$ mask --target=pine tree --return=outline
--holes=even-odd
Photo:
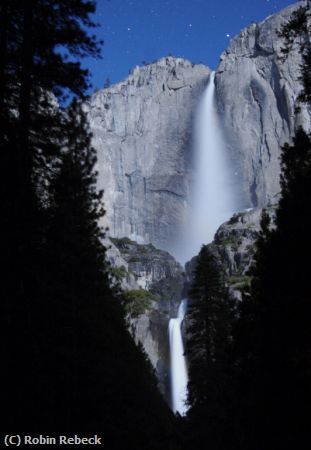
[[[299,79],[302,83],[303,88],[298,98],[299,102],[307,103],[311,103],[311,56],[310,33],[309,26],[310,28],[310,3],[308,0],[305,5],[298,7],[292,14],[289,21],[283,25],[278,34],[284,40],[284,46],[282,49],[283,57],[284,61],[292,50],[296,47],[302,56],[302,72]]]
[[[87,72],[81,68],[78,58],[89,55],[98,56],[99,45],[94,37],[90,36],[86,28],[94,26],[89,17],[95,7],[94,2],[65,0],[61,1],[35,0],[24,2],[17,0],[3,1],[0,5],[0,20],[2,25],[0,32],[1,64],[0,113],[1,126],[0,141],[0,156],[1,184],[0,195],[3,219],[3,237],[0,250],[2,266],[1,300],[3,323],[1,327],[4,336],[1,342],[4,347],[3,356],[5,360],[5,382],[11,388],[6,390],[4,403],[12,404],[12,417],[7,413],[7,419],[21,423],[25,412],[13,407],[17,401],[29,400],[28,394],[32,385],[31,372],[31,358],[36,345],[33,338],[33,329],[37,315],[36,309],[42,276],[42,247],[45,240],[45,213],[43,208],[45,200],[42,195],[45,183],[51,176],[51,162],[60,151],[61,115],[58,111],[54,95],[62,98],[68,90],[79,96],[88,87]],[[59,52],[59,45],[63,48],[64,52]],[[66,58],[65,49],[71,58]],[[20,373],[20,366],[25,369]]]
[[[51,115],[47,109],[53,98],[53,94],[62,99],[69,90],[80,96],[88,86],[87,78],[88,72],[82,68],[79,61],[74,62],[69,60],[68,56],[79,58],[90,55],[99,56],[99,46],[95,38],[88,33],[85,27],[95,26],[88,16],[95,10],[95,3],[88,1],[76,1],[64,0],[60,1],[32,0],[28,2],[14,0],[0,2],[0,16],[3,26],[0,33],[2,56],[0,71],[1,77],[0,106],[1,130],[1,203],[5,206],[4,216],[11,220],[6,229],[11,249],[16,242],[15,257],[21,262],[17,272],[23,267],[31,266],[29,255],[34,254],[35,236],[34,224],[37,220],[38,202],[36,196],[35,175],[39,169],[43,172],[42,178],[49,176],[46,160],[42,160],[43,154],[47,159],[52,151],[57,151],[55,125],[56,114]],[[21,271],[19,280],[15,280],[22,292],[26,285],[34,285],[27,281],[31,275],[29,269],[24,278]],[[15,183],[11,183],[12,167],[15,172]],[[16,226],[14,233],[9,229]],[[58,51],[59,46],[63,48],[63,52]]]
[[[36,385],[41,385],[42,389],[37,389],[39,409],[37,413],[38,422],[49,423],[51,428],[86,430],[97,432],[104,429],[105,439],[110,448],[132,449],[149,447],[156,449],[178,447],[178,442],[174,443],[175,432],[173,418],[157,389],[153,375],[145,357],[135,345],[125,325],[121,294],[110,286],[108,265],[105,260],[105,249],[102,243],[103,231],[99,224],[104,212],[101,201],[102,193],[96,190],[96,154],[91,145],[91,139],[86,118],[78,102],[73,102],[66,119],[63,154],[59,161],[58,172],[51,186],[52,207],[50,213],[50,224],[45,252],[47,256],[46,279],[42,293],[49,306],[40,313],[41,321],[37,334],[45,337],[46,341],[41,343],[43,353],[51,356],[44,360],[40,372],[36,371]],[[47,371],[55,396],[47,395],[41,372]],[[137,434],[137,422],[145,425]],[[51,418],[47,403],[55,413]],[[50,368],[52,358],[56,370]],[[47,413],[43,420],[42,411]]]
[[[207,246],[203,246],[198,257],[193,284],[189,294],[190,299],[189,312],[187,318],[190,324],[188,332],[190,337],[187,342],[187,352],[189,367],[189,395],[188,400],[190,408],[188,413],[189,429],[189,442],[190,448],[207,448],[216,449],[227,448],[228,443],[227,439],[231,433],[231,426],[233,403],[231,396],[229,378],[231,363],[231,358],[230,354],[233,313],[233,303],[229,298],[220,269],[215,258]]]
[[[102,433],[109,448],[130,450],[138,448],[163,449],[178,449],[173,418],[160,395],[146,358],[135,345],[125,326],[120,295],[110,286],[104,247],[101,242],[103,231],[98,224],[103,212],[100,193],[96,191],[95,153],[91,146],[85,117],[76,101],[67,112],[58,107],[55,96],[62,101],[68,91],[80,97],[87,86],[87,71],[81,69],[79,58],[89,55],[98,56],[98,44],[86,29],[94,25],[88,16],[94,11],[95,2],[79,0],[33,0],[28,3],[12,0],[0,2],[1,23],[5,25],[0,31],[2,55],[0,100],[1,128],[0,142],[1,198],[5,228],[0,254],[2,259],[4,322],[4,386],[2,424],[6,430],[45,432]]]
[[[44,298],[44,302],[36,304],[37,325],[33,331],[34,338],[41,336],[40,351],[39,366],[33,375],[37,404],[37,410],[33,411],[32,420],[36,417],[35,424],[57,429],[96,430],[105,419],[105,404],[113,404],[114,399],[104,392],[115,390],[118,380],[117,368],[111,353],[117,350],[118,343],[114,347],[114,341],[117,335],[125,335],[125,327],[120,299],[110,286],[104,247],[101,241],[105,234],[99,224],[104,212],[101,200],[103,192],[96,192],[96,153],[92,146],[86,117],[77,101],[74,101],[64,117],[63,136],[63,150],[56,166],[57,173],[50,186],[51,206],[48,211],[49,225],[43,250],[45,262],[44,281],[41,285],[40,299]],[[45,379],[49,380],[53,394],[46,390]],[[113,376],[108,370],[116,372]]]
[[[261,224],[261,230],[256,242],[256,252],[254,256],[254,263],[249,272],[251,279],[251,287],[244,288],[242,295],[242,302],[239,303],[233,328],[233,353],[234,368],[232,372],[233,382],[233,389],[237,400],[235,412],[235,437],[234,444],[238,449],[256,448],[262,445],[262,418],[266,413],[259,408],[262,395],[263,370],[259,362],[262,343],[264,338],[265,330],[263,326],[263,318],[266,312],[265,304],[262,300],[264,295],[261,274],[265,277],[267,284],[273,277],[273,263],[268,254],[270,249],[269,243],[273,233],[270,217],[264,208],[262,213]]]
[[[292,145],[285,145],[282,155],[282,174],[281,178],[282,194],[276,217],[276,229],[263,233],[259,241],[256,258],[256,264],[252,271],[253,279],[249,296],[241,306],[241,315],[239,326],[239,334],[235,335],[238,348],[240,369],[240,395],[244,395],[245,401],[243,416],[247,418],[244,423],[246,438],[245,448],[261,448],[269,444],[276,448],[287,448],[294,445],[303,448],[310,444],[310,434],[304,409],[311,403],[310,385],[311,362],[309,348],[311,324],[310,315],[311,311],[310,270],[302,255],[311,251],[310,226],[310,205],[308,200],[311,194],[311,141],[303,130],[299,130]],[[248,387],[243,389],[243,384]]]

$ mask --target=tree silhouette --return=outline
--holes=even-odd
[[[4,338],[5,382],[9,387],[5,393],[4,404],[8,405],[9,411],[6,416],[9,423],[21,423],[25,418],[25,410],[14,407],[19,402],[31,403],[32,363],[33,350],[36,346],[33,331],[37,316],[37,305],[43,300],[38,297],[44,263],[42,247],[45,241],[45,209],[47,200],[44,196],[45,184],[51,177],[52,161],[58,153],[61,145],[61,117],[54,94],[62,98],[68,89],[80,96],[87,86],[87,71],[81,69],[79,58],[89,55],[99,56],[99,45],[94,37],[89,35],[87,28],[94,26],[89,16],[96,9],[93,2],[64,0],[60,1],[32,0],[28,2],[12,0],[0,2],[0,21],[3,26],[0,31],[1,64],[0,115],[1,124],[0,145],[0,156],[1,184],[0,195],[3,217],[3,237],[0,249],[3,281],[2,285],[3,327]],[[65,49],[76,61],[66,59]],[[63,48],[63,52],[59,52],[59,46]]]
[[[188,329],[187,350],[189,370],[189,389],[188,402],[190,407],[187,419],[189,448],[205,448],[207,444],[209,448],[214,449],[228,448],[229,441],[232,437],[232,431],[231,427],[233,403],[229,386],[229,379],[231,367],[231,348],[232,326],[234,303],[229,297],[219,265],[207,246],[202,246],[196,265],[194,280],[189,294],[190,300],[189,311],[187,318],[190,324]]]
[[[242,448],[260,449],[267,446],[274,448],[307,448],[311,442],[311,436],[304,411],[311,401],[310,370],[311,366],[309,347],[311,325],[310,321],[311,295],[309,280],[311,271],[303,256],[311,250],[310,225],[311,166],[311,141],[309,135],[301,128],[296,131],[292,144],[285,144],[281,156],[281,197],[276,213],[275,226],[270,230],[268,216],[263,214],[261,234],[257,243],[256,263],[252,270],[252,280],[250,292],[246,292],[244,301],[241,305],[239,321],[235,331],[235,338],[239,371],[238,382],[239,390],[238,395],[244,399],[240,412],[241,432],[245,438]],[[299,101],[310,104],[310,71],[309,4],[294,11],[291,18],[281,29],[280,36],[284,38],[285,46],[283,50],[285,58],[297,46],[302,55],[301,78],[303,89],[299,97]]]
[[[33,0],[26,2],[12,0],[0,2],[0,20],[4,27],[0,29],[1,66],[0,115],[1,119],[0,148],[1,192],[4,232],[1,242],[3,327],[4,391],[2,401],[3,428],[9,431],[45,433],[58,432],[82,433],[89,432],[102,434],[110,449],[163,448],[178,449],[174,419],[157,390],[155,379],[144,354],[136,347],[125,326],[121,292],[110,286],[108,268],[102,243],[103,231],[98,224],[103,213],[102,194],[96,190],[96,157],[86,119],[79,101],[74,101],[68,110],[59,106],[69,92],[81,98],[88,86],[87,71],[81,68],[80,59],[84,56],[99,56],[99,44],[87,29],[94,26],[90,18],[95,8],[95,2],[83,0]]]

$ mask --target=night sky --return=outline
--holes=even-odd
[[[103,60],[85,60],[84,65],[90,69],[93,75],[92,80],[94,88],[102,88],[108,77],[112,84],[120,81],[128,75],[130,69],[136,65],[142,65],[143,61],[151,62],[161,57],[169,55],[184,57],[195,63],[204,63],[213,69],[217,67],[220,54],[227,47],[231,37],[254,21],[260,21],[294,2],[289,0],[140,0],[98,0],[95,21],[101,25],[96,31],[97,36],[105,41],[103,48]]]

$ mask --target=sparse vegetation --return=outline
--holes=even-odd
[[[228,236],[220,242],[222,243],[220,244],[227,246],[231,246],[232,250],[237,251],[240,244],[240,243],[239,239],[235,236],[233,235],[229,235],[231,236]]]
[[[131,245],[136,245],[136,243],[137,242],[133,241],[127,237],[119,238],[112,238],[111,236],[110,240],[118,247],[120,247],[124,245],[128,245],[133,244]]]
[[[129,259],[129,263],[133,263],[140,262],[140,258],[137,256],[133,256]]]
[[[126,269],[125,266],[121,266],[119,267],[111,267],[110,270],[111,275],[117,280],[120,281],[125,278],[129,275],[129,273]]]
[[[141,289],[134,290],[128,291],[124,294],[125,304],[125,309],[126,313],[132,317],[137,317],[140,315],[145,313],[150,306],[152,301],[158,300],[157,296],[146,290]]]
[[[251,281],[251,277],[247,275],[233,275],[228,278],[228,280],[229,284],[233,286],[236,289],[242,290],[243,289],[250,286]]]

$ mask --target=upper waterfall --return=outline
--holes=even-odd
[[[215,100],[215,72],[211,72],[208,84],[204,92],[196,114],[194,128],[194,179],[192,197],[192,209],[189,227],[186,234],[188,237],[185,241],[183,260],[188,260],[199,252],[201,245],[211,241],[218,227],[224,222],[229,219],[235,209],[234,182],[233,174],[230,170],[229,158],[226,154],[226,148],[222,133]]]

